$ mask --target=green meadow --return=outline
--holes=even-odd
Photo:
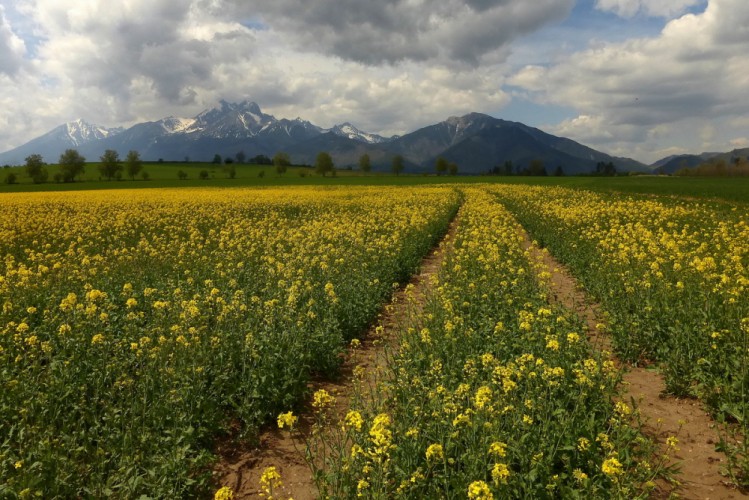
[[[390,173],[365,173],[355,170],[337,170],[334,175],[321,176],[309,167],[292,166],[280,176],[272,165],[234,164],[236,177],[230,179],[223,165],[199,162],[145,162],[143,170],[148,173],[149,180],[124,178],[120,180],[103,180],[100,176],[97,163],[87,163],[85,172],[76,183],[57,183],[52,181],[34,185],[21,167],[0,168],[0,192],[17,192],[181,187],[293,186],[298,185],[414,185],[454,183],[464,184],[491,183],[560,186],[602,192],[618,192],[630,194],[647,194],[686,197],[710,200],[715,199],[744,203],[749,202],[749,178],[734,178],[718,177],[706,178],[641,175],[610,177],[580,176],[559,177],[497,176],[439,176],[432,174],[402,174],[397,176]],[[8,184],[4,181],[9,173],[16,173],[17,180],[15,184]],[[50,178],[58,169],[57,165],[49,165]],[[186,172],[187,178],[183,180],[178,179],[178,171]],[[208,171],[208,179],[199,178],[202,171]]]

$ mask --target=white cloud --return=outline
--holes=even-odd
[[[633,39],[620,43],[603,43],[589,49],[571,54],[550,67],[530,66],[522,69],[508,81],[530,92],[537,101],[572,107],[581,115],[596,117],[596,127],[572,127],[581,123],[573,121],[563,124],[557,129],[570,131],[574,139],[593,138],[593,144],[623,150],[629,141],[632,148],[642,151],[646,145],[640,143],[656,126],[673,125],[670,136],[661,134],[661,141],[668,137],[678,144],[687,129],[707,147],[714,147],[720,135],[699,135],[705,120],[727,120],[749,114],[749,102],[745,97],[749,91],[749,54],[738,46],[749,47],[749,4],[743,0],[712,0],[702,14],[687,14],[666,24],[660,35],[654,38]],[[661,146],[654,142],[650,146],[654,151]],[[617,140],[606,140],[607,135],[614,136]]]
[[[711,145],[715,139],[716,135],[716,129],[714,125],[710,123],[702,125],[699,135],[701,141],[703,145],[703,149],[707,146]]]
[[[727,144],[733,149],[741,149],[749,147],[749,138],[745,137],[738,137],[730,140]]]
[[[13,77],[20,69],[23,64],[23,58],[26,50],[23,40],[16,35],[5,16],[5,8],[0,4],[0,72]]]
[[[615,138],[611,130],[606,128],[604,122],[604,118],[600,116],[582,115],[562,122],[554,128],[555,134],[567,137],[577,137],[589,143],[610,141]]]
[[[401,133],[454,114],[504,106],[510,98],[500,89],[508,47],[517,38],[567,14],[575,1],[542,0],[544,9],[521,0],[449,0],[436,5],[419,0],[388,0],[381,2],[317,0],[291,0],[239,2],[235,0],[91,0],[66,4],[55,0],[18,0],[13,3],[14,23],[24,28],[20,39],[0,16],[0,49],[11,39],[19,55],[18,40],[33,40],[33,49],[7,66],[18,81],[18,64],[25,63],[23,92],[0,80],[6,115],[31,117],[0,131],[0,150],[7,150],[64,122],[80,117],[105,126],[124,125],[171,115],[194,115],[219,100],[256,100],[266,111],[281,117],[301,116],[326,127],[347,119],[372,132]],[[0,52],[0,78],[3,56],[7,52]],[[493,64],[476,65],[479,60]]]
[[[537,102],[574,110],[576,117],[544,128],[613,153],[649,159],[661,151],[701,146],[700,132],[706,120],[714,123],[716,132],[703,143],[716,150],[747,134],[749,68],[749,3],[742,0],[710,0],[703,14],[687,14],[706,0],[597,0],[596,8],[628,18],[633,27],[646,16],[669,18],[659,36],[607,43],[604,31],[580,19],[584,35],[597,38],[586,50],[570,53],[585,42],[563,37],[529,49],[528,35],[569,15],[575,0],[441,0],[383,0],[377,3],[358,0],[145,0],[62,2],[57,0],[0,0],[0,151],[11,148],[62,123],[79,117],[108,127],[175,115],[194,115],[222,98],[229,100],[251,99],[279,118],[300,116],[326,127],[347,119],[366,130],[387,134],[403,132],[469,111],[497,112],[511,100],[503,85],[514,85],[512,92]],[[508,67],[521,61],[535,61],[508,78]],[[527,49],[517,47],[521,37]]]

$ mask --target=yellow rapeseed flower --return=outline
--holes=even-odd
[[[489,455],[498,457],[503,459],[506,455],[506,451],[507,445],[504,443],[496,441],[498,442],[493,442],[490,446],[488,451]]]
[[[590,440],[584,437],[582,437],[578,439],[578,443],[577,448],[579,451],[586,451],[589,449],[590,445]]]
[[[492,469],[491,475],[495,485],[506,484],[508,479],[511,474],[509,469],[507,465],[503,463],[496,463]]]
[[[317,411],[323,411],[331,406],[335,402],[335,398],[331,395],[324,389],[320,389],[313,394],[313,398],[312,405]]]
[[[623,472],[623,467],[616,457],[611,457],[604,461],[601,468],[606,475],[613,476],[621,475]]]
[[[475,481],[469,485],[468,490],[468,499],[475,500],[493,500],[493,495],[487,483],[483,481]]]
[[[444,459],[444,453],[443,448],[441,444],[431,444],[427,449],[425,454],[428,461],[438,461]]]
[[[574,477],[576,481],[581,483],[588,479],[588,475],[578,468],[577,468],[573,470],[573,477]]]
[[[288,427],[292,430],[298,419],[291,411],[279,414],[277,421],[278,427],[281,428]]]
[[[492,391],[490,387],[486,386],[481,386],[477,391],[474,400],[474,404],[477,409],[482,409],[491,402],[492,395]]]
[[[265,467],[260,479],[260,485],[265,495],[269,498],[273,498],[273,491],[279,488],[283,485],[280,474],[277,470],[275,466]]]
[[[345,417],[344,422],[347,427],[355,429],[357,431],[361,431],[364,423],[364,420],[360,412],[354,410],[350,410]]]
[[[234,500],[234,492],[229,486],[224,486],[215,492],[214,496],[214,500]]]

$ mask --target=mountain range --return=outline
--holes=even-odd
[[[361,131],[348,122],[326,129],[301,119],[279,119],[263,112],[255,102],[232,103],[222,100],[218,106],[204,111],[192,118],[169,117],[157,121],[140,123],[126,129],[101,127],[79,120],[62,125],[25,144],[0,155],[0,164],[23,164],[25,158],[32,154],[41,154],[47,162],[54,163],[65,149],[74,148],[90,161],[96,161],[106,149],[116,150],[123,158],[129,150],[137,150],[144,160],[211,161],[216,154],[231,158],[241,151],[249,158],[259,155],[271,156],[280,151],[288,153],[294,164],[313,164],[318,153],[324,151],[329,152],[338,168],[355,167],[363,154],[369,154],[373,170],[389,170],[394,155],[402,155],[407,172],[432,172],[437,158],[442,157],[459,165],[461,173],[484,173],[510,160],[517,169],[525,168],[534,160],[541,160],[550,174],[560,165],[567,175],[593,171],[598,162],[612,162],[618,170],[650,171],[649,167],[630,158],[613,157],[566,138],[558,137],[521,123],[502,120],[478,112],[451,118],[401,136],[386,137]]]
[[[693,168],[705,163],[713,162],[722,160],[727,164],[732,164],[736,158],[749,158],[749,148],[735,149],[729,152],[704,152],[697,155],[693,154],[675,155],[664,158],[654,163],[650,168],[659,173],[672,174],[684,168]]]

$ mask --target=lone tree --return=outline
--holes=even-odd
[[[244,163],[246,159],[246,155],[244,151],[242,150],[238,152],[237,152],[235,156],[237,163],[242,164]]]
[[[366,173],[371,171],[371,162],[370,157],[369,155],[365,153],[360,157],[359,162],[359,167],[361,171]]]
[[[276,171],[278,175],[282,175],[287,172],[287,167],[291,165],[291,160],[288,154],[284,152],[277,152],[274,156],[272,161]]]
[[[74,182],[76,178],[83,174],[85,171],[85,158],[79,154],[77,150],[73,149],[67,149],[60,157],[58,162],[61,170],[62,178],[64,182]]]
[[[218,164],[219,166],[222,162],[222,158],[221,155],[217,153],[216,155],[215,153],[212,163],[214,164]]]
[[[439,157],[436,161],[435,169],[438,176],[444,175],[448,171],[449,165],[448,161],[444,158],[443,157]]]
[[[315,172],[321,174],[325,177],[328,172],[333,172],[334,168],[334,164],[332,158],[329,153],[325,152],[319,152],[316,158],[315,165]]]
[[[450,176],[454,176],[457,175],[459,168],[457,164],[453,162],[454,163],[449,163],[448,168],[448,172]]]
[[[138,152],[134,150],[130,150],[127,155],[125,161],[125,170],[128,176],[133,180],[142,171],[143,165],[140,156]]]
[[[25,169],[26,173],[36,185],[47,181],[48,175],[47,169],[45,168],[45,164],[41,155],[39,154],[32,154],[25,159]]]
[[[122,170],[122,166],[117,151],[108,148],[100,158],[99,170],[102,175],[109,180],[119,176]]]
[[[404,169],[404,161],[402,156],[401,155],[397,155],[392,158],[392,162],[391,169],[394,174],[399,175]]]

